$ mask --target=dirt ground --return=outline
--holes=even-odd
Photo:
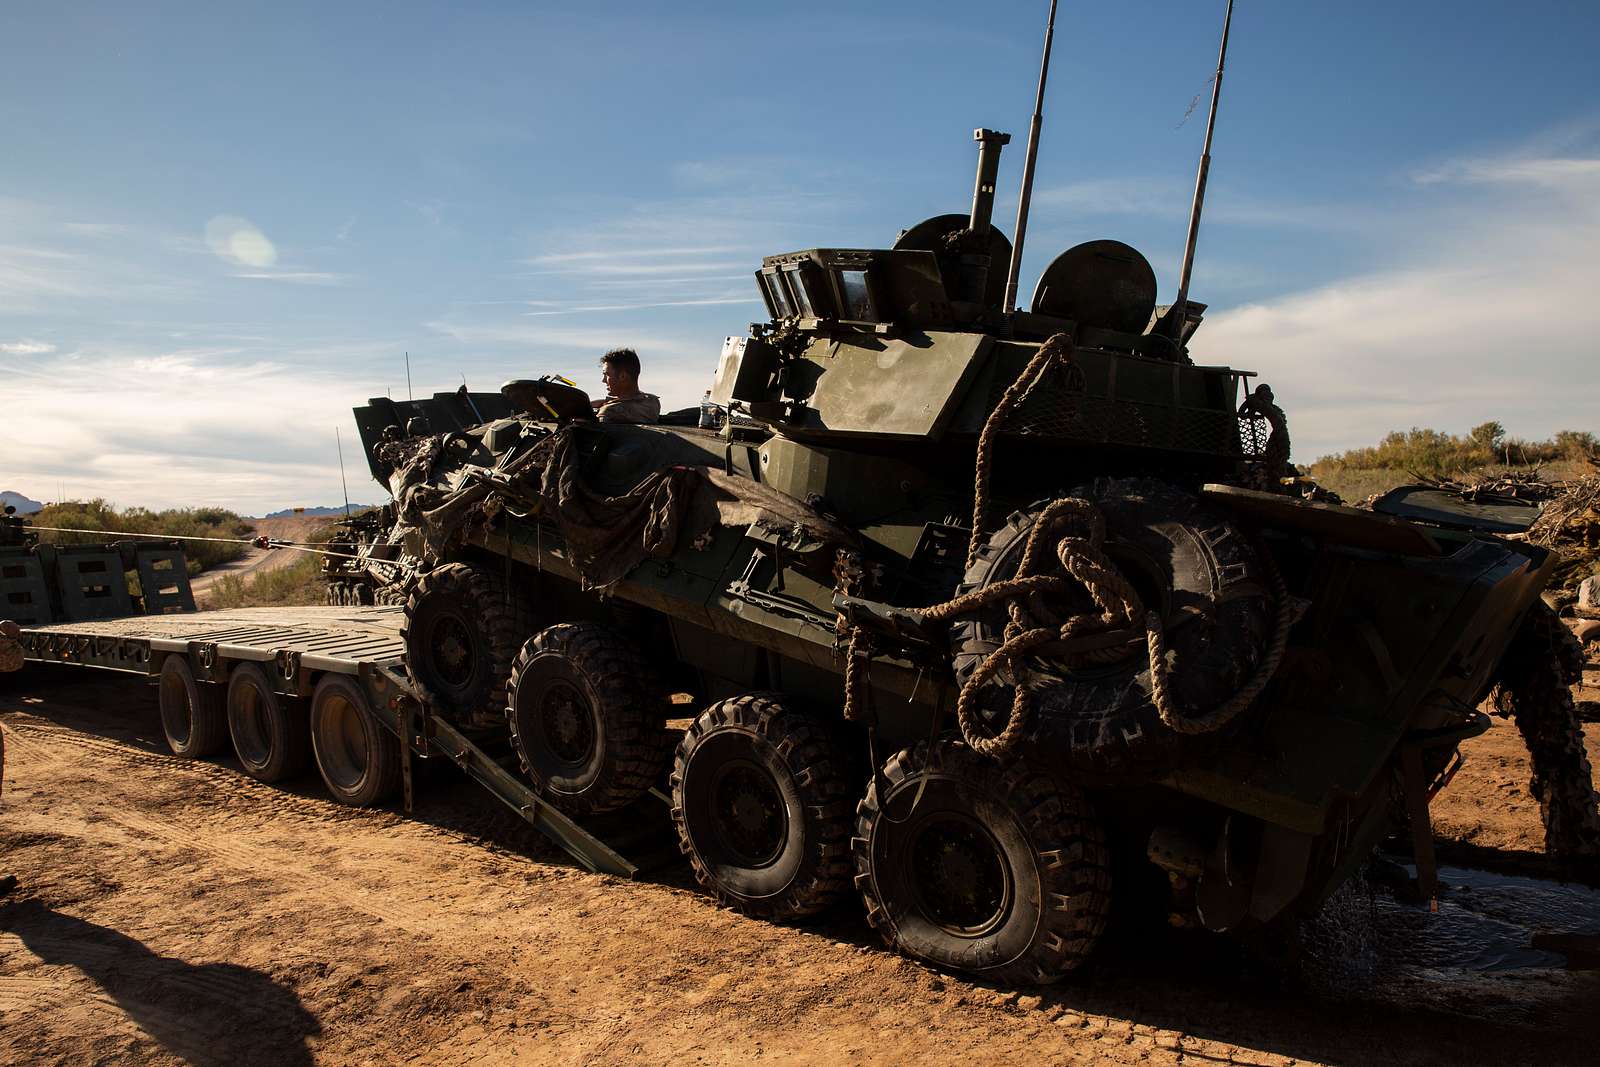
[[[416,814],[352,812],[323,799],[314,777],[286,789],[256,785],[227,761],[193,763],[166,756],[151,688],[115,675],[36,667],[0,687],[7,756],[0,808],[0,873],[16,873],[22,885],[0,903],[0,1063],[34,1064],[585,1063],[1243,1063],[1592,1063],[1592,1006],[1600,997],[1600,975],[1571,972],[1515,976],[1486,992],[1469,977],[1382,984],[1366,972],[1319,992],[1258,978],[1215,938],[1117,932],[1090,970],[1064,984],[1036,991],[1006,992],[927,970],[883,950],[851,906],[807,927],[784,927],[742,917],[696,893],[681,865],[635,883],[582,872],[446,767],[429,766]],[[1537,842],[1537,816],[1526,802],[1512,731],[1500,727],[1473,745],[1467,765],[1440,803],[1441,827],[1487,846],[1522,850]]]

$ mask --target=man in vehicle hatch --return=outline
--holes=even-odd
[[[641,366],[637,353],[629,348],[619,348],[607,352],[601,359],[602,379],[607,391],[607,396],[592,402],[597,418],[603,422],[636,423],[656,423],[660,416],[660,402],[657,396],[639,391],[638,382]]]

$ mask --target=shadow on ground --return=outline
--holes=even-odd
[[[259,970],[225,963],[193,964],[177,958],[159,955],[137,940],[112,929],[58,912],[34,898],[0,905],[0,929],[14,935],[45,964],[74,967],[163,1049],[197,1067],[233,1067],[253,1063],[309,1067],[314,1061],[307,1039],[320,1033],[321,1026],[295,993]]]

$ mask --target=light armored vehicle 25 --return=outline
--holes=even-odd
[[[595,422],[586,396],[555,379],[517,379],[497,394],[446,394],[418,403],[376,400],[356,412],[373,471],[398,502],[391,541],[417,562],[406,580],[407,669],[427,701],[479,738],[508,734],[524,772],[547,800],[576,817],[620,810],[667,792],[683,851],[706,890],[749,913],[792,921],[853,898],[891,945],[925,962],[1016,983],[1054,980],[1090,956],[1117,895],[1161,899],[1171,921],[1224,932],[1270,927],[1312,910],[1390,834],[1410,825],[1427,878],[1427,804],[1455,766],[1457,743],[1488,725],[1477,708],[1550,570],[1548,554],[1457,523],[1429,525],[1302,499],[1290,476],[1286,419],[1249,372],[1190,359],[1203,304],[1156,307],[1156,277],[1138,251],[1112,240],[1067,249],[1042,274],[1027,311],[1002,306],[1009,239],[989,221],[1001,135],[982,130],[972,210],[911,226],[888,249],[815,248],[766,257],[755,276],[771,318],[724,344],[713,395],[732,415],[720,432],[671,415],[655,426]]]

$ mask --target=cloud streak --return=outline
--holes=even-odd
[[[1426,226],[1411,230],[1403,218],[1394,218],[1389,241],[1407,250],[1404,263],[1216,315],[1197,338],[1197,359],[1261,370],[1290,413],[1298,461],[1378,440],[1388,430],[1424,425],[1458,432],[1489,419],[1501,420],[1514,435],[1542,438],[1559,429],[1593,429],[1600,404],[1600,376],[1594,369],[1595,336],[1600,336],[1600,259],[1600,158],[1510,156],[1457,160],[1417,176],[1418,188],[1433,195]]]

